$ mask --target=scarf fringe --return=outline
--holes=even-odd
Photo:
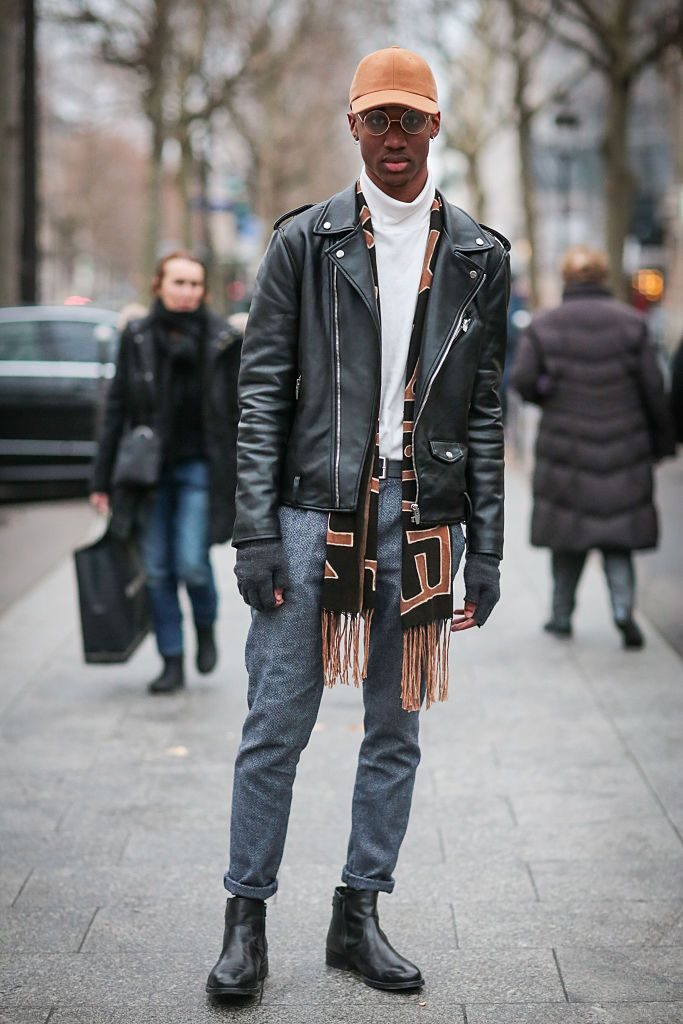
[[[425,700],[427,709],[436,701],[446,701],[448,696],[448,659],[451,631],[451,618],[429,624],[412,627],[403,632],[403,667],[401,685],[402,708],[408,711],[419,711],[421,704],[421,689],[423,676],[426,684]]]
[[[357,688],[367,676],[370,643],[370,633],[373,614],[373,609],[352,613],[338,612],[322,609],[322,649],[324,682],[327,687],[333,687],[337,681],[347,685],[352,681]]]
[[[407,711],[419,711],[421,706],[422,678],[426,679],[425,700],[427,710],[435,701],[447,701],[449,680],[448,661],[451,632],[451,618],[410,628],[403,633],[403,654],[401,688],[402,708]],[[322,609],[322,646],[323,668],[325,686],[332,688],[337,681],[348,686],[352,680],[357,688],[367,675],[373,609],[352,613],[336,612]]]

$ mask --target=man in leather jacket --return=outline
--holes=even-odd
[[[389,991],[420,987],[421,970],[394,950],[378,925],[377,896],[394,890],[393,870],[407,825],[419,750],[419,706],[446,697],[448,640],[452,633],[483,625],[498,599],[503,530],[503,432],[499,390],[505,351],[509,276],[508,241],[447,202],[435,189],[428,166],[429,145],[441,126],[434,77],[422,57],[393,46],[363,58],[351,83],[349,126],[365,164],[359,182],[323,203],[288,214],[278,222],[260,269],[242,351],[236,524],[233,539],[239,590],[253,612],[246,652],[250,703],[234,774],[230,866],[224,878],[227,900],[223,951],[206,984],[211,996],[258,994],[268,970],[264,901],[276,892],[297,762],[313,728],[325,683],[362,681],[366,723],[354,790],[351,836],[341,884],[335,891],[326,948],[327,965],[358,972],[365,983]],[[467,530],[464,607],[453,613],[452,582],[465,546],[461,523]]]

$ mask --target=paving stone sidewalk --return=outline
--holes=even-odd
[[[508,532],[503,601],[485,629],[454,638],[451,699],[422,716],[423,757],[394,896],[379,898],[383,925],[398,948],[421,964],[428,983],[420,994],[392,995],[368,989],[354,977],[324,966],[324,944],[332,893],[344,861],[356,753],[363,729],[360,693],[342,687],[325,694],[318,724],[300,766],[279,893],[268,905],[271,969],[261,1003],[212,1007],[203,993],[205,977],[220,948],[231,766],[246,705],[242,649],[249,615],[233,588],[231,550],[217,554],[222,593],[220,670],[207,679],[192,671],[186,695],[149,699],[143,689],[157,664],[150,641],[127,667],[89,667],[81,663],[72,566],[66,562],[0,617],[0,1024],[200,1024],[217,1021],[484,1024],[683,1024],[683,670],[680,658],[645,621],[646,650],[623,653],[608,614],[606,592],[596,564],[590,565],[581,589],[574,641],[557,641],[541,632],[548,592],[546,555],[526,546],[528,503],[525,478],[514,469],[509,473]]]

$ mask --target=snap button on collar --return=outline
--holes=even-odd
[[[323,224],[323,228],[326,229],[326,230],[331,228],[331,222],[329,221],[325,221]]]
[[[338,249],[335,254],[337,258],[342,258],[345,254],[343,249]]]
[[[483,238],[479,237],[477,237],[476,240],[475,239],[477,245],[483,245],[485,244]]]
[[[469,274],[470,278],[474,279],[475,278],[477,277],[477,271],[475,270],[471,270]]]

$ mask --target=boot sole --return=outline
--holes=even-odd
[[[227,996],[257,997],[261,995],[264,983],[262,980],[256,987],[235,987],[213,988],[206,986],[206,993],[210,996],[216,998]]]
[[[370,978],[364,975],[344,956],[327,949],[326,952],[326,965],[337,969],[356,973],[364,983],[370,987],[386,991],[402,991],[418,989],[422,987],[424,983],[424,978],[412,982],[389,983],[381,982]]]

